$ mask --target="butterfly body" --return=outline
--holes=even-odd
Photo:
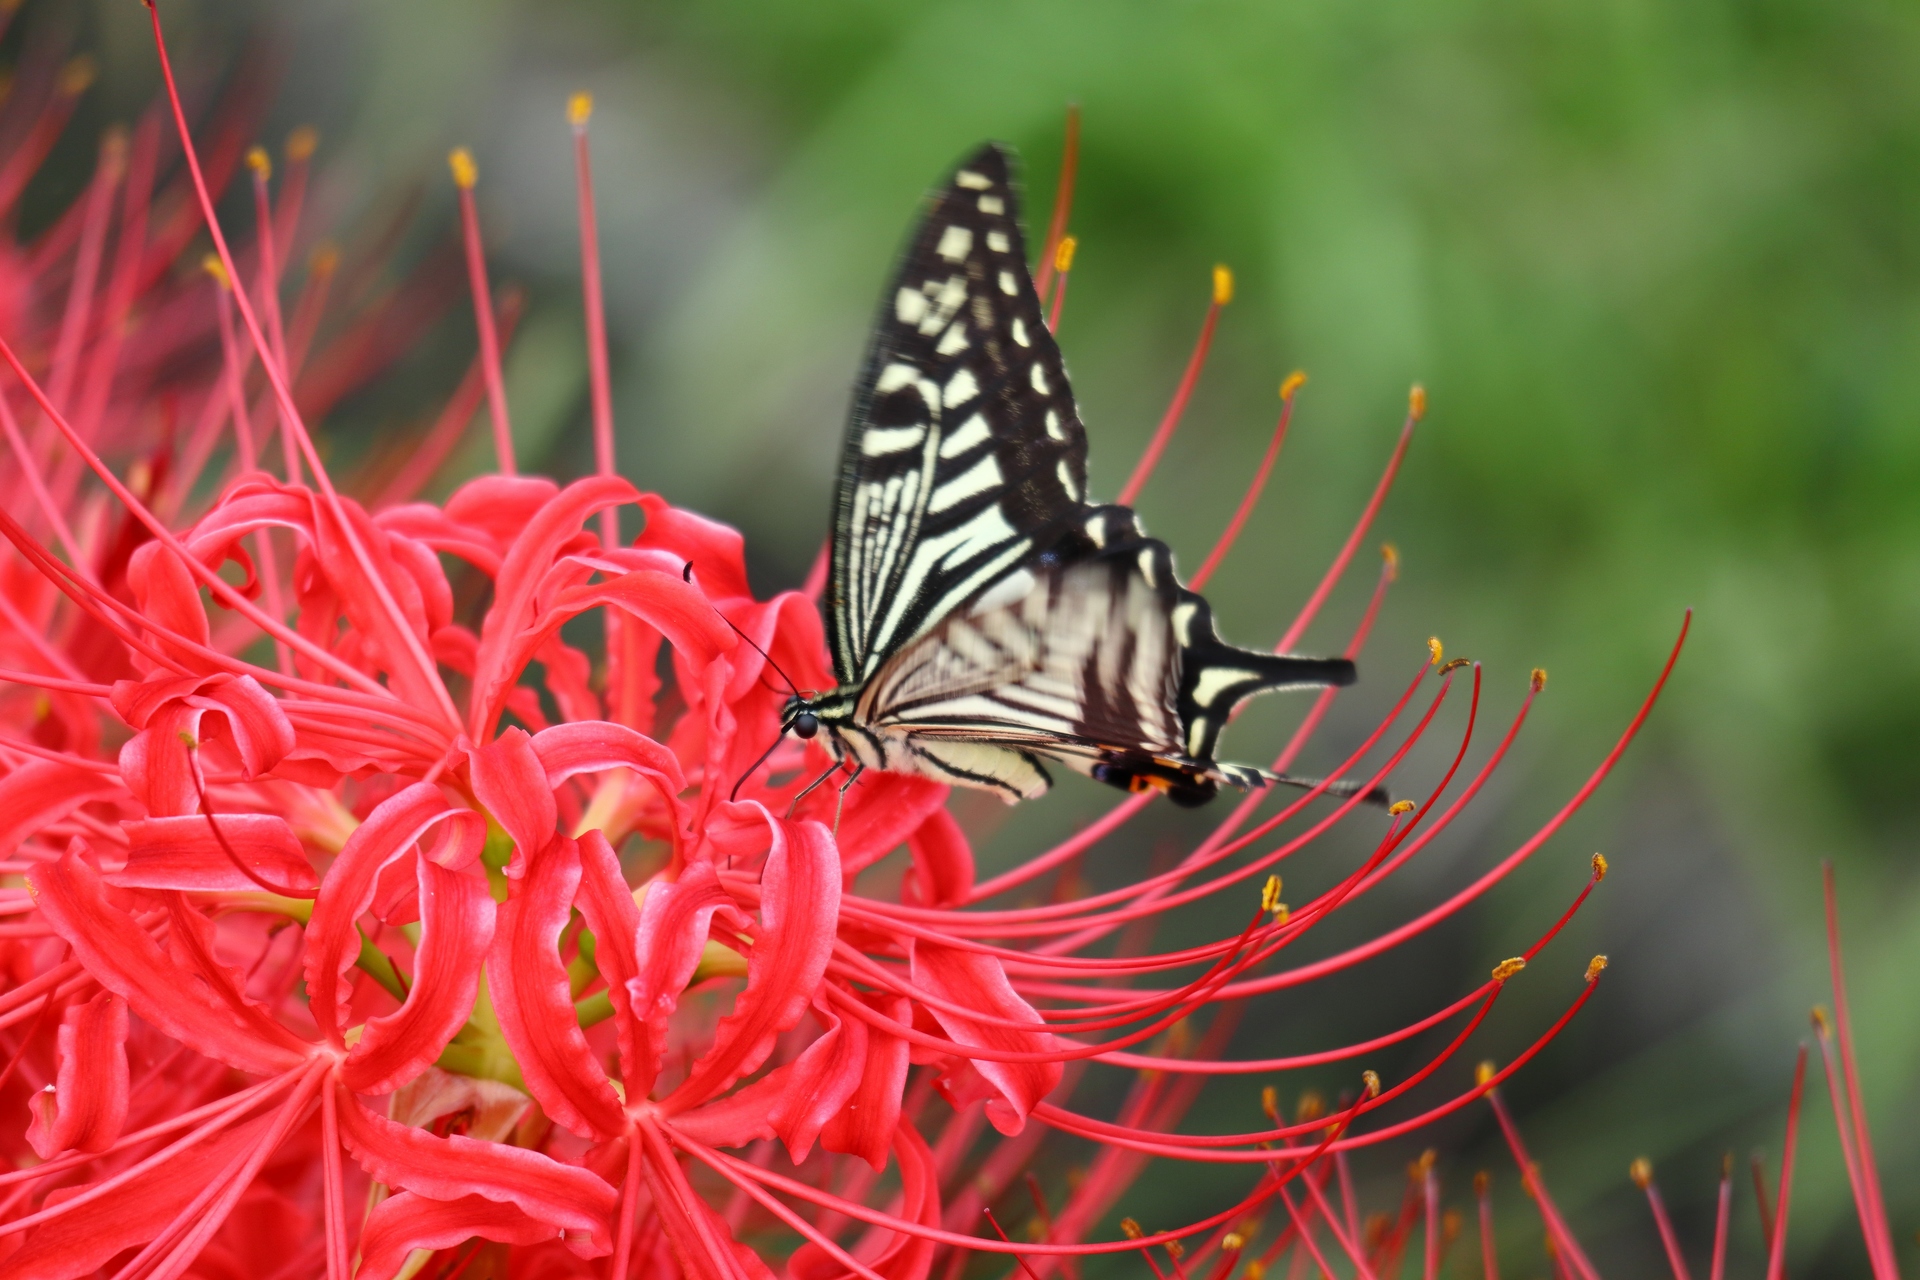
[[[1177,803],[1202,804],[1224,783],[1244,787],[1270,780],[1262,771],[1213,759],[1216,738],[1236,703],[1264,689],[1351,683],[1351,662],[1239,650],[1218,639],[1206,600],[1180,585],[1168,547],[1144,534],[1129,508],[1086,503],[1086,433],[1028,272],[1007,156],[989,145],[962,165],[930,204],[881,307],[873,344],[856,391],[837,492],[826,613],[838,689],[787,703],[782,728],[823,741],[839,764],[912,773],[997,792],[1010,801],[1042,795],[1050,784],[1046,760],[1131,791],[1163,790]]]

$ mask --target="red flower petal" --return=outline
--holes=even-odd
[[[578,774],[630,767],[656,780],[670,800],[687,786],[678,758],[663,745],[623,725],[605,721],[565,723],[543,731],[533,738],[532,747],[545,769],[548,783],[554,786]]]
[[[448,1201],[430,1199],[409,1191],[383,1199],[369,1214],[360,1240],[361,1262],[355,1274],[356,1280],[388,1280],[400,1272],[414,1249],[438,1250],[454,1247],[474,1237],[505,1244],[530,1245],[557,1238],[562,1234],[549,1224],[475,1194]]]
[[[532,1150],[458,1136],[441,1137],[385,1119],[352,1097],[342,1097],[339,1110],[343,1140],[372,1178],[435,1200],[456,1201],[473,1194],[514,1208],[534,1219],[566,1232],[569,1247],[582,1257],[599,1257],[610,1251],[610,1220],[618,1197],[615,1188],[585,1169],[563,1164]]]
[[[894,1130],[892,1148],[899,1162],[901,1178],[900,1203],[895,1215],[929,1227],[942,1226],[937,1173],[932,1155],[924,1140],[911,1125],[902,1123]],[[850,1252],[857,1260],[890,1280],[923,1280],[930,1268],[936,1243],[931,1239],[872,1226]],[[791,1280],[836,1280],[856,1274],[813,1242],[805,1243],[796,1250],[787,1268]]]
[[[570,838],[554,837],[540,853],[528,860],[524,878],[513,883],[508,901],[499,907],[499,925],[489,968],[490,989],[503,1034],[512,1046],[528,1089],[554,1120],[576,1133],[604,1141],[627,1129],[627,1116],[577,1022],[567,972],[556,949],[559,936],[568,921],[581,873],[580,849]]]
[[[687,510],[674,507],[654,493],[640,494],[637,499],[646,516],[646,525],[635,546],[667,551],[683,562],[692,562],[699,585],[711,599],[752,598],[744,561],[744,539],[734,528]]]
[[[759,1067],[773,1047],[775,1037],[797,1023],[818,990],[833,944],[840,906],[841,884],[838,855],[828,830],[816,822],[772,822],[773,842],[761,879],[761,926],[750,953],[747,983],[731,1012],[719,1021],[713,1046],[692,1067],[686,1080],[661,1104],[668,1114],[696,1106]]]
[[[834,1112],[820,1132],[820,1143],[828,1150],[860,1157],[879,1171],[885,1166],[889,1144],[894,1141],[896,1128],[900,1126],[901,1103],[909,1065],[909,1042],[856,1019],[849,1019],[846,1025],[863,1025],[867,1033],[864,1062],[857,1069],[857,1086],[844,1107]],[[911,1002],[905,998],[877,993],[865,996],[855,993],[853,998],[861,999],[898,1025],[911,1025]]]
[[[57,863],[33,870],[29,881],[42,914],[72,947],[76,957],[98,983],[121,996],[140,1017],[198,1052],[245,1071],[267,1074],[285,1071],[305,1056],[293,1045],[268,1039],[257,1025],[249,1025],[214,992],[221,975],[194,970],[176,961],[128,914],[108,902],[99,872],[71,849]]]
[[[450,871],[427,857],[415,859],[421,908],[421,934],[415,950],[412,985],[400,1010],[368,1021],[341,1068],[341,1080],[357,1093],[388,1094],[424,1071],[466,1022],[474,1004],[481,968],[493,938],[496,909],[483,876],[474,871]]]
[[[732,632],[703,595],[676,575],[641,569],[601,582],[568,588],[557,595],[535,623],[502,641],[499,657],[489,658],[487,639],[483,638],[477,672],[492,672],[484,686],[476,674],[474,705],[482,710],[470,722],[476,737],[489,734],[508,690],[535,653],[567,620],[595,608],[609,606],[621,609],[660,631],[698,669],[737,643]]]
[[[506,872],[511,879],[525,874],[526,860],[544,849],[555,833],[558,817],[552,786],[525,730],[510,727],[497,739],[471,751],[471,773],[475,795],[515,843],[515,852]]]
[[[511,653],[535,621],[535,593],[552,564],[573,540],[584,537],[580,526],[595,511],[635,500],[638,494],[626,480],[616,476],[596,476],[577,481],[544,503],[526,520],[513,540],[495,578],[495,597],[484,620],[473,692],[470,731],[477,740],[486,737],[496,715],[496,703],[505,687],[515,680],[524,659],[513,665]]]
[[[668,1050],[668,1022],[698,964],[716,912],[728,927],[740,928],[751,923],[719,885],[712,865],[701,862],[688,865],[677,882],[656,881],[646,889],[637,936],[624,940],[596,934],[600,952],[623,943],[635,950],[635,975],[626,982],[634,1015],[636,1045],[630,1074],[625,1075],[628,1098],[637,1100],[649,1094]]]
[[[127,1114],[129,1078],[125,1046],[128,1027],[127,1004],[119,996],[104,990],[87,1002],[67,1008],[57,1035],[57,1074],[55,1087],[32,1098],[33,1118],[26,1133],[28,1142],[43,1161],[67,1150],[101,1152],[120,1136]]]
[[[640,975],[636,946],[642,916],[624,880],[617,855],[599,830],[584,832],[577,843],[582,875],[575,901],[596,941],[595,957],[613,1009],[623,1080],[632,1082],[641,1074],[639,1033],[629,983]]]
[[[30,760],[0,779],[0,856],[11,854],[22,838],[58,821],[87,800],[122,791],[121,781],[109,774],[44,760]]]
[[[358,955],[360,942],[356,922],[372,903],[378,874],[385,863],[408,852],[434,826],[446,820],[454,824],[437,856],[443,866],[459,866],[476,856],[485,839],[485,822],[476,812],[453,809],[436,786],[417,782],[381,802],[353,833],[323,879],[306,935],[305,972],[311,1011],[320,1031],[336,1046],[343,1045],[341,1021],[350,993],[343,977]]]
[[[979,1022],[934,1006],[927,1009],[951,1038],[960,1044],[1022,1053],[1045,1052],[1055,1047],[1035,1009],[1015,992],[997,958],[974,952],[944,947],[916,938],[912,949],[911,972],[915,985],[956,1004],[1007,1019],[1034,1023],[1032,1033]],[[987,1100],[986,1115],[995,1128],[1007,1135],[1019,1134],[1030,1110],[1058,1085],[1063,1072],[1060,1062],[1013,1062],[973,1059],[973,1066],[1000,1096]]]
[[[963,905],[971,895],[975,879],[975,867],[969,843],[958,823],[946,809],[940,808],[932,812],[908,840],[912,861],[912,872],[903,885],[903,898],[911,885],[912,895],[908,900],[927,906]]]
[[[220,837],[216,837],[207,815],[175,816],[123,822],[122,827],[130,842],[128,861],[122,869],[105,875],[108,883],[125,888],[247,892],[259,889],[259,883],[245,875],[219,843],[222,836],[228,848],[265,883],[297,891],[312,891],[320,882],[290,824],[273,814],[221,814],[217,816]]]

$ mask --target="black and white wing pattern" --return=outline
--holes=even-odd
[[[989,145],[963,164],[931,202],[880,308],[873,343],[856,389],[837,493],[828,606],[830,646],[839,683],[849,687],[871,678],[888,655],[1021,564],[1084,499],[1086,442],[1062,365],[1029,277],[1006,153]]]
[[[1168,547],[1144,535],[1130,509],[1086,504],[1086,439],[1061,359],[1027,268],[1008,156],[991,144],[966,161],[932,199],[881,306],[871,351],[857,385],[837,493],[827,606],[829,642],[840,687],[827,697],[792,699],[784,723],[807,736],[824,726],[835,758],[996,790],[1012,801],[1046,791],[1046,759],[1128,789],[1159,788],[1187,804],[1206,800],[1222,782],[1248,787],[1269,779],[1260,770],[1214,761],[1216,738],[1239,701],[1264,689],[1351,683],[1351,662],[1240,651],[1218,639],[1206,600],[1180,586]]]

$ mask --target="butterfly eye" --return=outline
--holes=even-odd
[[[794,719],[790,727],[797,736],[802,739],[812,739],[818,731],[819,723],[817,716],[812,711],[802,711]]]

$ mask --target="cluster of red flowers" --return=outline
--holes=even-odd
[[[1432,1170],[1395,1225],[1363,1231],[1345,1153],[1395,1139],[1492,1092],[1580,1009],[1605,960],[1531,1051],[1387,1125],[1371,1114],[1434,1079],[1467,1043],[1505,987],[1606,874],[1602,858],[1566,917],[1444,1009],[1362,1044],[1262,1062],[1221,1057],[1243,1002],[1357,965],[1459,912],[1544,844],[1603,779],[1652,706],[1653,695],[1587,784],[1538,833],[1453,896],[1369,943],[1309,964],[1280,965],[1292,943],[1402,867],[1454,821],[1505,757],[1545,676],[1482,765],[1454,792],[1478,707],[1481,671],[1424,659],[1389,714],[1336,773],[1384,783],[1464,681],[1468,729],[1439,784],[1394,808],[1366,857],[1313,900],[1288,908],[1275,870],[1357,810],[1316,790],[1258,819],[1252,795],[1174,867],[1112,891],[1008,909],[981,905],[1071,870],[1150,802],[1132,797],[1071,839],[983,882],[941,785],[885,773],[795,799],[826,760],[819,744],[789,740],[754,767],[780,723],[775,668],[808,685],[830,684],[817,606],[806,591],[754,599],[736,532],[632,487],[616,473],[583,99],[573,103],[598,474],[566,486],[516,474],[498,352],[508,320],[486,280],[469,157],[455,153],[480,355],[417,454],[347,494],[328,476],[306,422],[380,366],[401,307],[389,294],[344,317],[328,305],[334,258],[319,253],[284,321],[281,265],[300,228],[311,134],[295,135],[276,200],[265,153],[249,155],[258,211],[252,244],[236,252],[213,217],[213,196],[239,168],[244,132],[232,112],[202,166],[160,44],[169,100],[129,138],[109,135],[89,189],[32,244],[0,246],[0,419],[9,447],[0,574],[0,1110],[0,1221],[0,1265],[10,1277],[652,1275],[744,1280],[783,1264],[803,1280],[952,1277],[977,1254],[1013,1254],[1035,1280],[1090,1254],[1139,1250],[1160,1274],[1258,1277],[1283,1252],[1368,1276],[1395,1273],[1424,1207],[1428,1276],[1446,1239]],[[1183,1134],[1178,1123],[1207,1079],[1344,1062],[1449,1026],[1446,1047],[1404,1081],[1363,1074],[1335,1111],[1316,1109],[1247,1134]],[[1090,1240],[1150,1159],[1251,1165],[1245,1198],[1198,1222]],[[1100,1152],[1065,1196],[1016,1244],[990,1213],[1050,1132],[1092,1140]],[[57,136],[84,76],[27,67],[12,108],[31,124],[0,163],[0,214],[15,201]],[[411,500],[485,399],[500,465],[437,506]],[[1150,923],[1178,905],[1225,893],[1244,902],[1243,925],[1204,945],[1154,950]],[[1132,1073],[1134,1085],[1111,1120],[1069,1108],[1070,1083],[1089,1062]],[[1304,630],[1362,543],[1418,418],[1418,399],[1374,500],[1281,647]],[[1542,1188],[1534,1191],[1567,1275],[1592,1275]],[[892,898],[860,893],[861,874],[905,847],[907,867]],[[1277,450],[1285,413],[1265,462],[1202,577],[1236,535]],[[205,275],[170,271],[203,228],[214,246]],[[599,616],[605,652],[583,652],[568,622]],[[1361,648],[1393,571],[1391,556],[1348,650]],[[1330,705],[1326,692],[1277,764],[1284,769]],[[625,504],[645,514],[630,543],[609,514]],[[1153,451],[1163,447],[1204,353],[1204,341]]]

